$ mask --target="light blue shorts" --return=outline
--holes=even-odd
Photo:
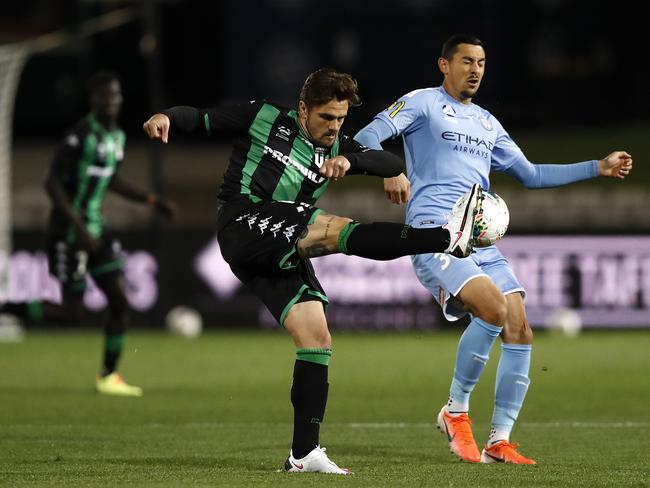
[[[456,298],[461,289],[471,280],[480,276],[486,276],[490,278],[504,295],[519,292],[525,297],[525,290],[514,274],[507,260],[496,246],[478,249],[468,258],[459,259],[444,253],[426,254],[415,255],[411,257],[415,272],[420,281],[430,292],[441,306],[445,317],[452,322],[466,315],[468,311],[463,309],[463,304]]]

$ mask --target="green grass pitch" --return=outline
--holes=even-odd
[[[142,399],[100,397],[93,392],[94,375],[99,365],[100,332],[36,332],[29,333],[24,343],[0,345],[0,486],[326,486],[393,487],[397,486],[516,487],[530,486],[573,487],[650,486],[650,332],[589,332],[572,339],[538,333],[531,370],[532,386],[512,439],[521,442],[523,453],[538,460],[539,466],[470,465],[457,462],[448,451],[444,437],[432,428],[432,417],[446,399],[458,333],[334,333],[334,353],[330,369],[330,399],[320,438],[335,462],[356,472],[352,477],[309,474],[289,475],[279,472],[290,446],[292,424],[289,394],[294,348],[287,334],[267,332],[210,332],[195,341],[174,338],[163,333],[136,331],[130,336],[122,370],[128,380],[146,389]],[[476,440],[484,442],[488,430],[499,347],[495,347],[488,367],[471,400]]]

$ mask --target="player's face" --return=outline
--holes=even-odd
[[[334,99],[325,104],[309,107],[302,101],[299,102],[299,114],[301,122],[309,137],[312,141],[321,146],[327,147],[331,147],[339,133],[342,125],[347,115],[349,107],[349,103],[347,100],[341,101]]]
[[[445,76],[443,84],[448,93],[458,100],[464,103],[470,103],[472,99],[478,91],[485,69],[485,52],[482,46],[467,44],[459,44],[456,51],[451,60],[440,58],[438,62],[440,69]]]
[[[116,80],[114,80],[109,83],[97,89],[93,94],[91,98],[93,111],[101,118],[116,119],[120,112],[123,100],[120,82]]]

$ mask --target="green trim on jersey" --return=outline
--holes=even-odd
[[[263,147],[268,141],[271,129],[275,120],[280,113],[280,109],[266,103],[257,114],[254,121],[249,128],[248,132],[251,138],[251,146],[247,155],[246,162],[242,170],[240,194],[252,196],[250,187],[253,175],[260,163],[264,154]]]
[[[84,137],[82,154],[78,163],[76,191],[72,200],[73,209],[83,220],[87,230],[92,237],[97,238],[102,235],[103,223],[101,212],[102,205],[105,194],[119,163],[118,152],[121,158],[124,150],[125,140],[125,133],[119,129],[107,131],[91,112],[85,119],[91,131]],[[67,231],[67,241],[71,243],[76,241],[77,233],[74,226],[70,224]],[[101,163],[98,157],[98,153],[101,149],[105,158]]]
[[[93,133],[89,133],[84,142],[82,157],[79,162],[78,176],[79,186],[72,204],[74,210],[78,213],[80,212],[82,203],[84,201],[90,180],[87,174],[88,168],[93,163],[97,147],[97,136]],[[67,237],[67,241],[71,243],[76,241],[76,231],[73,225],[71,223],[68,228]],[[86,216],[80,215],[82,219]]]
[[[279,201],[296,201],[304,176],[291,166],[286,166],[272,196],[272,200]],[[309,168],[312,162],[311,159],[306,163],[301,154],[307,153],[313,153],[313,148],[309,146],[300,138],[296,137],[294,140],[289,157],[304,167]]]
[[[115,132],[107,132],[101,127],[98,129],[103,132],[103,143],[111,147],[113,150],[107,150],[106,155],[106,164],[105,168],[111,172],[110,176],[105,176],[100,179],[87,203],[87,219],[88,217],[87,228],[93,237],[99,237],[102,233],[103,221],[101,213],[101,208],[106,191],[114,173],[115,173],[117,165],[116,151],[119,146],[123,147],[125,137],[121,131]]]

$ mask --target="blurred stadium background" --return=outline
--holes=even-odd
[[[437,85],[442,80],[435,64],[441,43],[455,31],[473,32],[485,42],[488,59],[486,76],[476,102],[494,113],[533,162],[559,162],[601,158],[616,148],[633,153],[635,169],[625,182],[592,180],[564,188],[531,192],[505,176],[493,175],[492,189],[503,196],[511,209],[511,227],[501,246],[527,289],[531,323],[540,330],[557,309],[575,309],[586,328],[620,329],[590,335],[579,345],[541,336],[536,372],[563,354],[562,372],[581,372],[600,394],[580,390],[586,383],[560,383],[530,396],[528,435],[532,440],[544,428],[547,462],[566,463],[566,459],[552,454],[564,434],[542,392],[561,398],[570,391],[580,400],[562,413],[585,443],[621,434],[621,426],[603,427],[607,416],[592,406],[615,396],[632,407],[629,429],[648,433],[649,384],[645,373],[626,389],[618,380],[630,369],[647,372],[650,317],[650,168],[650,111],[644,55],[647,21],[628,0],[612,3],[562,0],[472,0],[332,1],[299,0],[221,1],[25,0],[0,4],[0,150],[5,152],[0,193],[1,223],[0,275],[8,277],[1,299],[19,300],[58,297],[58,284],[47,274],[44,230],[49,206],[42,185],[56,144],[66,129],[88,111],[85,81],[95,70],[109,68],[121,75],[125,98],[121,121],[128,137],[123,175],[142,186],[155,188],[180,204],[180,215],[168,225],[146,210],[109,195],[105,209],[109,226],[121,239],[128,254],[129,300],[134,312],[135,345],[149,351],[124,361],[155,392],[140,415],[150,423],[137,427],[138,413],[127,422],[131,447],[114,456],[114,467],[136,455],[143,438],[158,440],[149,456],[179,455],[178,471],[168,472],[170,482],[183,482],[188,471],[199,470],[198,481],[216,474],[200,465],[211,453],[192,443],[203,422],[234,422],[259,416],[244,409],[251,404],[215,400],[211,394],[250,398],[264,381],[246,373],[240,385],[199,377],[233,370],[243,343],[265,355],[268,333],[232,335],[216,329],[277,328],[262,306],[233,278],[214,244],[215,196],[230,154],[227,142],[192,138],[174,133],[166,148],[146,141],[141,126],[151,113],[172,105],[208,106],[223,101],[266,98],[293,105],[306,74],[321,66],[334,66],[358,78],[364,104],[351,112],[343,131],[352,135],[395,98],[412,89]],[[67,381],[63,368],[90,367],[96,352],[87,335],[53,337],[42,331],[26,350],[0,348],[0,370],[7,372],[0,386],[5,440],[21,447],[4,451],[15,473],[45,483],[53,471],[25,460],[32,456],[58,462],[58,455],[83,457],[83,445],[49,450],[31,445],[41,427],[52,436],[91,435],[93,413],[110,416],[122,410],[115,404],[86,403],[86,378]],[[328,314],[332,329],[417,330],[417,335],[402,334],[394,359],[407,357],[425,340],[435,345],[434,355],[444,367],[436,373],[436,392],[427,391],[426,402],[445,397],[459,323],[448,324],[413,274],[408,258],[382,264],[334,255],[313,262],[332,303]],[[408,441],[402,448],[430,449],[419,443],[424,413],[403,400],[417,398],[420,386],[410,382],[393,392],[361,377],[348,379],[340,369],[341,394],[375,399],[372,409],[336,398],[329,405],[340,425],[358,418],[370,422],[405,422]],[[319,205],[329,211],[363,220],[401,220],[404,210],[387,202],[378,179],[352,177],[332,186]],[[178,304],[198,309],[212,334],[200,347],[170,346],[155,335],[168,311]],[[278,420],[261,447],[283,445],[267,462],[281,461],[289,427],[288,392],[275,390],[268,416]],[[238,471],[247,433],[242,425],[224,433],[217,424],[209,424],[236,447],[236,454],[201,439],[214,454],[229,459],[220,474]],[[648,461],[626,459],[601,485],[648,484]],[[47,413],[23,409],[23,400],[46,404],[57,394],[30,364],[43,359],[64,392],[62,407],[50,406]],[[598,486],[599,478],[575,464],[557,477],[529,479],[530,483]],[[342,440],[345,454],[357,453],[361,440],[382,437],[386,453],[398,442],[389,423],[354,439],[361,426]],[[196,449],[172,454],[155,429],[173,417],[185,423],[173,431]],[[339,344],[390,351],[392,335],[344,336]],[[180,372],[157,363],[151,348],[186,364],[194,378],[186,385]],[[280,389],[286,386],[291,348],[287,337],[277,363]],[[89,322],[100,324],[104,298],[91,286],[85,303],[96,312]],[[82,413],[70,432],[56,422],[67,406]],[[129,478],[115,478],[145,486],[147,456],[143,456]],[[360,457],[354,459],[377,477],[367,486],[396,486],[400,479],[385,479]],[[476,482],[476,472],[441,471],[440,484],[460,475],[465,483]],[[379,370],[376,382],[402,383],[403,377]],[[48,357],[48,344],[54,340],[69,362]],[[122,433],[108,429],[98,441],[118,445]],[[604,359],[615,344],[630,354]],[[430,365],[414,362],[409,374],[430,370]],[[586,410],[596,427],[576,424]],[[571,454],[589,467],[589,455],[576,451]],[[487,411],[477,417],[478,427],[487,427]],[[78,484],[90,485],[81,464]],[[426,330],[454,329],[432,338]],[[245,470],[270,470],[244,461]],[[489,380],[478,396],[489,398]],[[63,472],[49,481],[66,484]],[[415,459],[427,477],[427,461]],[[38,392],[30,395],[27,384],[35,384]],[[642,471],[626,471],[627,461]],[[343,351],[341,364],[354,359]],[[402,153],[397,141],[387,148]],[[88,473],[100,480],[104,471]]]
[[[121,122],[127,131],[128,145],[123,174],[144,186],[154,187],[179,203],[182,211],[174,223],[162,226],[147,209],[110,197],[106,203],[107,224],[119,234],[130,253],[131,303],[141,316],[136,324],[157,326],[169,308],[180,303],[200,310],[210,327],[267,325],[271,320],[230,274],[211,241],[214,236],[215,196],[229,155],[228,143],[173,135],[172,144],[164,148],[146,141],[140,125],[153,111],[176,104],[206,106],[225,101],[263,97],[293,105],[305,75],[317,67],[331,65],[357,76],[365,104],[352,111],[344,129],[352,135],[394,98],[414,88],[438,84],[441,79],[435,64],[442,41],[458,29],[477,33],[486,43],[489,65],[477,102],[497,115],[533,162],[558,162],[599,158],[620,147],[632,152],[638,164],[626,182],[593,180],[561,189],[529,191],[510,178],[494,174],[493,189],[503,195],[512,210],[510,232],[503,244],[528,290],[532,321],[538,326],[557,307],[577,308],[587,326],[646,326],[650,299],[650,262],[647,251],[650,170],[643,163],[649,151],[650,106],[643,71],[637,68],[643,25],[621,2],[617,8],[571,1],[491,2],[408,1],[402,2],[329,2],[326,13],[318,2],[281,0],[256,2],[253,16],[250,2],[114,1],[27,1],[2,5],[1,34],[5,45],[41,38],[36,51],[24,59],[23,71],[3,63],[3,79],[18,74],[16,97],[4,91],[2,106],[8,112],[14,102],[11,165],[10,220],[13,233],[12,259],[2,264],[12,269],[9,295],[12,300],[57,296],[56,284],[48,277],[41,249],[48,202],[41,186],[57,140],[87,109],[86,78],[97,69],[110,68],[122,75],[125,100]],[[438,328],[446,325],[410,270],[408,258],[387,264],[337,257],[323,259],[319,272],[332,299],[331,320],[333,328]],[[404,209],[385,200],[378,180],[355,177],[333,186],[321,202],[324,209],[366,220],[401,220]],[[521,234],[554,236],[541,241],[518,240]],[[88,305],[100,309],[102,298],[89,291]],[[561,235],[582,235],[584,240],[569,246]],[[91,22],[111,12],[118,15],[102,24]],[[52,40],[41,36],[54,32],[67,34]],[[610,31],[613,25],[624,25],[624,33]],[[389,147],[401,154],[401,143],[395,142]],[[339,283],[355,283],[346,291]],[[612,240],[600,236],[627,236]]]

